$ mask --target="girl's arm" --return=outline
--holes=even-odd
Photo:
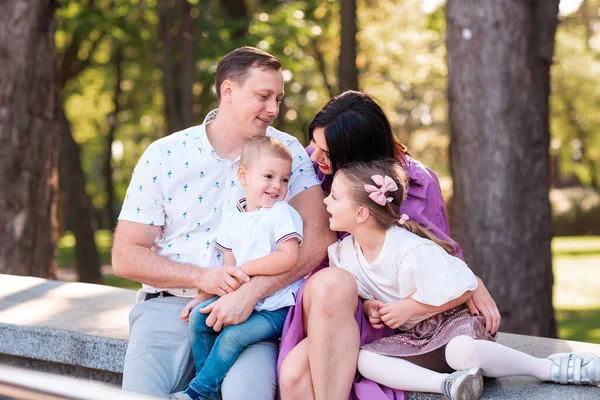
[[[299,254],[299,246],[296,238],[291,239],[279,244],[276,251],[266,256],[248,261],[240,267],[244,273],[250,276],[261,275],[278,275],[289,271],[294,268],[298,260]]]
[[[466,302],[471,298],[472,292],[467,290],[463,295],[456,299],[448,302],[439,306],[432,306],[421,303],[411,298],[404,298],[384,305],[379,308],[379,312],[380,320],[392,329],[398,329],[415,315],[428,314],[435,314],[449,310]]]
[[[448,302],[439,306],[432,306],[425,304],[419,302],[411,298],[407,299],[414,303],[412,306],[414,311],[415,311],[414,315],[418,314],[429,313],[438,313],[446,311],[465,303],[471,299],[473,291],[467,291],[457,299]]]

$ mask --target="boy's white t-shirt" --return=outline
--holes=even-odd
[[[433,306],[439,306],[457,298],[466,292],[476,289],[478,284],[475,275],[463,261],[449,254],[441,247],[430,240],[421,237],[401,227],[394,226],[386,231],[385,241],[378,257],[371,263],[367,262],[358,243],[350,235],[328,247],[328,251],[330,266],[340,267],[353,274],[357,282],[359,296],[364,299],[374,299],[387,303],[410,297],[421,303]],[[434,314],[423,314],[412,318],[399,329],[405,330],[411,328],[418,323]]]
[[[140,159],[133,172],[119,219],[150,225],[162,225],[162,237],[155,242],[158,254],[176,262],[187,263],[205,267],[214,267],[222,265],[214,245],[216,233],[223,213],[235,208],[237,202],[244,194],[237,178],[238,158],[233,161],[220,158],[208,140],[205,127],[216,118],[218,110],[213,110],[207,116],[203,124],[175,133],[151,143]],[[288,190],[287,201],[308,188],[319,184],[311,162],[303,146],[292,136],[269,126],[265,134],[282,142],[292,154],[292,173]],[[143,285],[142,293],[154,293],[163,290],[178,296],[193,297],[197,294],[197,288],[168,288]]]
[[[266,256],[276,251],[279,245],[288,240],[297,240],[301,246],[303,226],[302,220],[298,212],[285,201],[279,201],[269,208],[264,207],[251,212],[245,212],[245,201],[243,197],[237,204],[236,209],[228,211],[223,215],[220,226],[217,232],[216,247],[219,251],[232,253],[235,257],[237,266],[241,266],[248,261]],[[260,300],[255,307],[255,311],[271,311],[295,304],[295,296],[302,282],[301,279],[275,293]]]

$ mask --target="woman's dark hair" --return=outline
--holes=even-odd
[[[386,157],[395,159],[403,165],[406,161],[403,155],[408,154],[407,147],[394,137],[389,121],[383,110],[372,97],[364,93],[356,91],[347,91],[330,100],[317,114],[309,126],[309,138],[313,140],[313,133],[316,128],[325,128],[325,140],[327,145],[333,173],[352,162],[360,161],[367,162],[381,159]]]

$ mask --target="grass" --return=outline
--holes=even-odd
[[[600,281],[597,277],[600,273],[600,236],[579,236],[575,237],[555,237],[552,244],[553,255],[554,285],[554,305],[558,323],[559,337],[563,339],[600,343]],[[75,258],[75,238],[71,232],[67,232],[60,239],[58,245],[58,258],[59,266],[64,268],[73,266]],[[96,231],[95,237],[101,260],[103,264],[110,264],[110,249],[112,245],[112,232],[105,230]],[[103,277],[106,285],[135,289],[140,287],[139,283],[107,274]]]
[[[72,268],[75,264],[75,246],[76,240],[72,232],[68,231],[61,236],[58,242],[58,248],[57,255],[59,268]],[[99,230],[95,232],[95,239],[101,262],[102,265],[109,265],[111,262],[112,232],[109,230]],[[114,274],[106,274],[102,277],[105,285],[137,290],[142,286],[137,282],[123,278],[116,277]]]
[[[70,231],[66,231],[61,237],[58,242],[58,250],[57,254],[59,267],[72,267],[75,263],[75,246],[76,240],[74,234]],[[112,245],[112,232],[109,230],[99,230],[95,232],[95,239],[100,258],[102,264],[110,264],[111,260],[111,256],[110,253]]]
[[[600,279],[596,278],[600,270],[600,236],[580,236],[576,237],[559,237],[554,239],[552,244],[554,267],[554,304],[558,325],[559,337],[563,339],[600,343]]]

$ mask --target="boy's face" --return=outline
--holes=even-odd
[[[246,167],[241,166],[238,170],[238,178],[244,189],[247,204],[251,204],[255,207],[265,207],[270,208],[278,201],[285,199],[287,195],[292,161],[269,155],[264,155],[257,159],[251,161],[250,165]]]

